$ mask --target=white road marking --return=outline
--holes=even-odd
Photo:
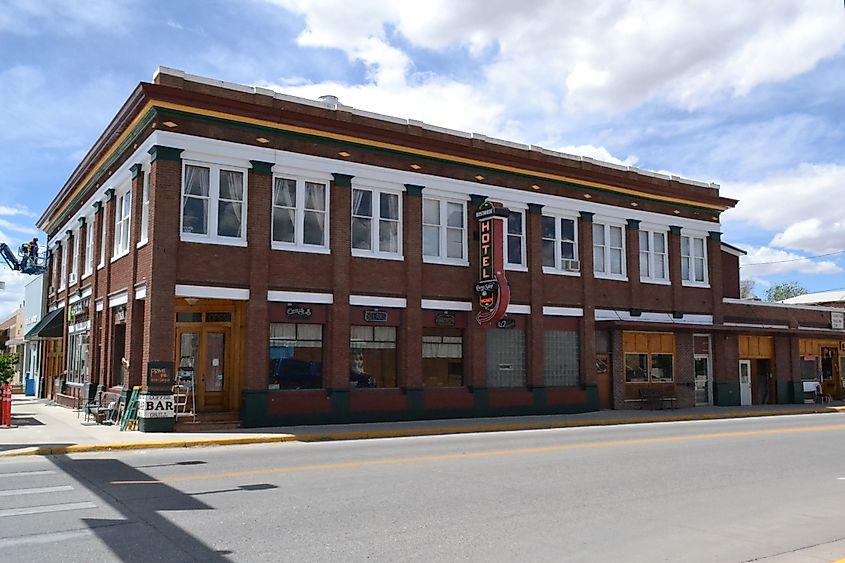
[[[836,479],[838,480],[845,480],[845,477],[840,477],[838,478]]]
[[[77,539],[92,536],[93,532],[88,529],[84,530],[61,532],[38,534],[15,538],[0,539],[0,549],[19,546],[55,543],[67,540]]]
[[[79,502],[77,503],[71,503],[52,505],[47,505],[23,508],[5,509],[0,509],[0,518],[4,517],[57,512],[96,508],[95,504],[91,502]]]
[[[44,487],[36,488],[20,489],[4,490],[0,490],[0,497],[7,496],[15,496],[22,495],[46,493],[68,491],[73,490],[73,486],[65,485],[63,486]]]
[[[9,477],[34,476],[55,474],[55,471],[51,470],[41,470],[37,471],[26,471],[11,473],[0,473],[0,478]]]

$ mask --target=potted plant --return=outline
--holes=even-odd
[[[13,354],[0,353],[0,388],[1,388],[12,381],[18,361],[17,355]]]

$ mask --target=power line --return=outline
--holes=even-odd
[[[837,255],[845,253],[845,250],[840,250],[832,252],[813,256],[803,257],[796,258],[776,261],[765,262],[751,263],[741,264],[740,268],[741,267],[775,264],[787,263],[806,260],[812,260],[812,259],[830,256]]]

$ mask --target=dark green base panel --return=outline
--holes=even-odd
[[[546,399],[546,388],[533,388],[533,405],[495,408],[489,405],[489,391],[485,388],[473,388],[473,407],[466,409],[442,409],[432,410],[424,409],[424,389],[406,389],[408,409],[400,411],[382,412],[378,411],[354,412],[350,409],[350,392],[334,390],[330,392],[331,411],[323,413],[310,413],[286,415],[272,415],[268,411],[269,394],[278,391],[258,390],[242,391],[241,427],[248,428],[280,426],[382,422],[468,418],[562,414],[574,414],[598,410],[598,390],[594,385],[586,388],[587,401],[583,403],[559,405],[548,405]]]
[[[740,387],[738,382],[736,383],[714,383],[714,404],[717,406],[740,406]]]
[[[786,389],[784,396],[783,394],[784,399],[788,398],[790,403],[797,404],[803,404],[804,400],[803,381],[790,381],[783,384]],[[780,387],[781,383],[778,383],[779,387]]]
[[[142,432],[173,432],[175,425],[175,418],[138,418],[138,430]]]

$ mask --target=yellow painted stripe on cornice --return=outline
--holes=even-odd
[[[152,107],[170,109],[186,113],[257,125],[264,127],[375,147],[410,154],[524,175],[531,177],[572,183],[632,196],[720,211],[728,210],[728,206],[699,202],[692,200],[648,193],[621,187],[522,168],[416,148],[310,128],[285,124],[212,110],[203,109],[164,101],[149,101],[113,144],[111,150],[104,155],[83,179],[54,216],[59,217],[72,200],[127,137]],[[53,225],[49,224],[47,230],[51,230]]]

